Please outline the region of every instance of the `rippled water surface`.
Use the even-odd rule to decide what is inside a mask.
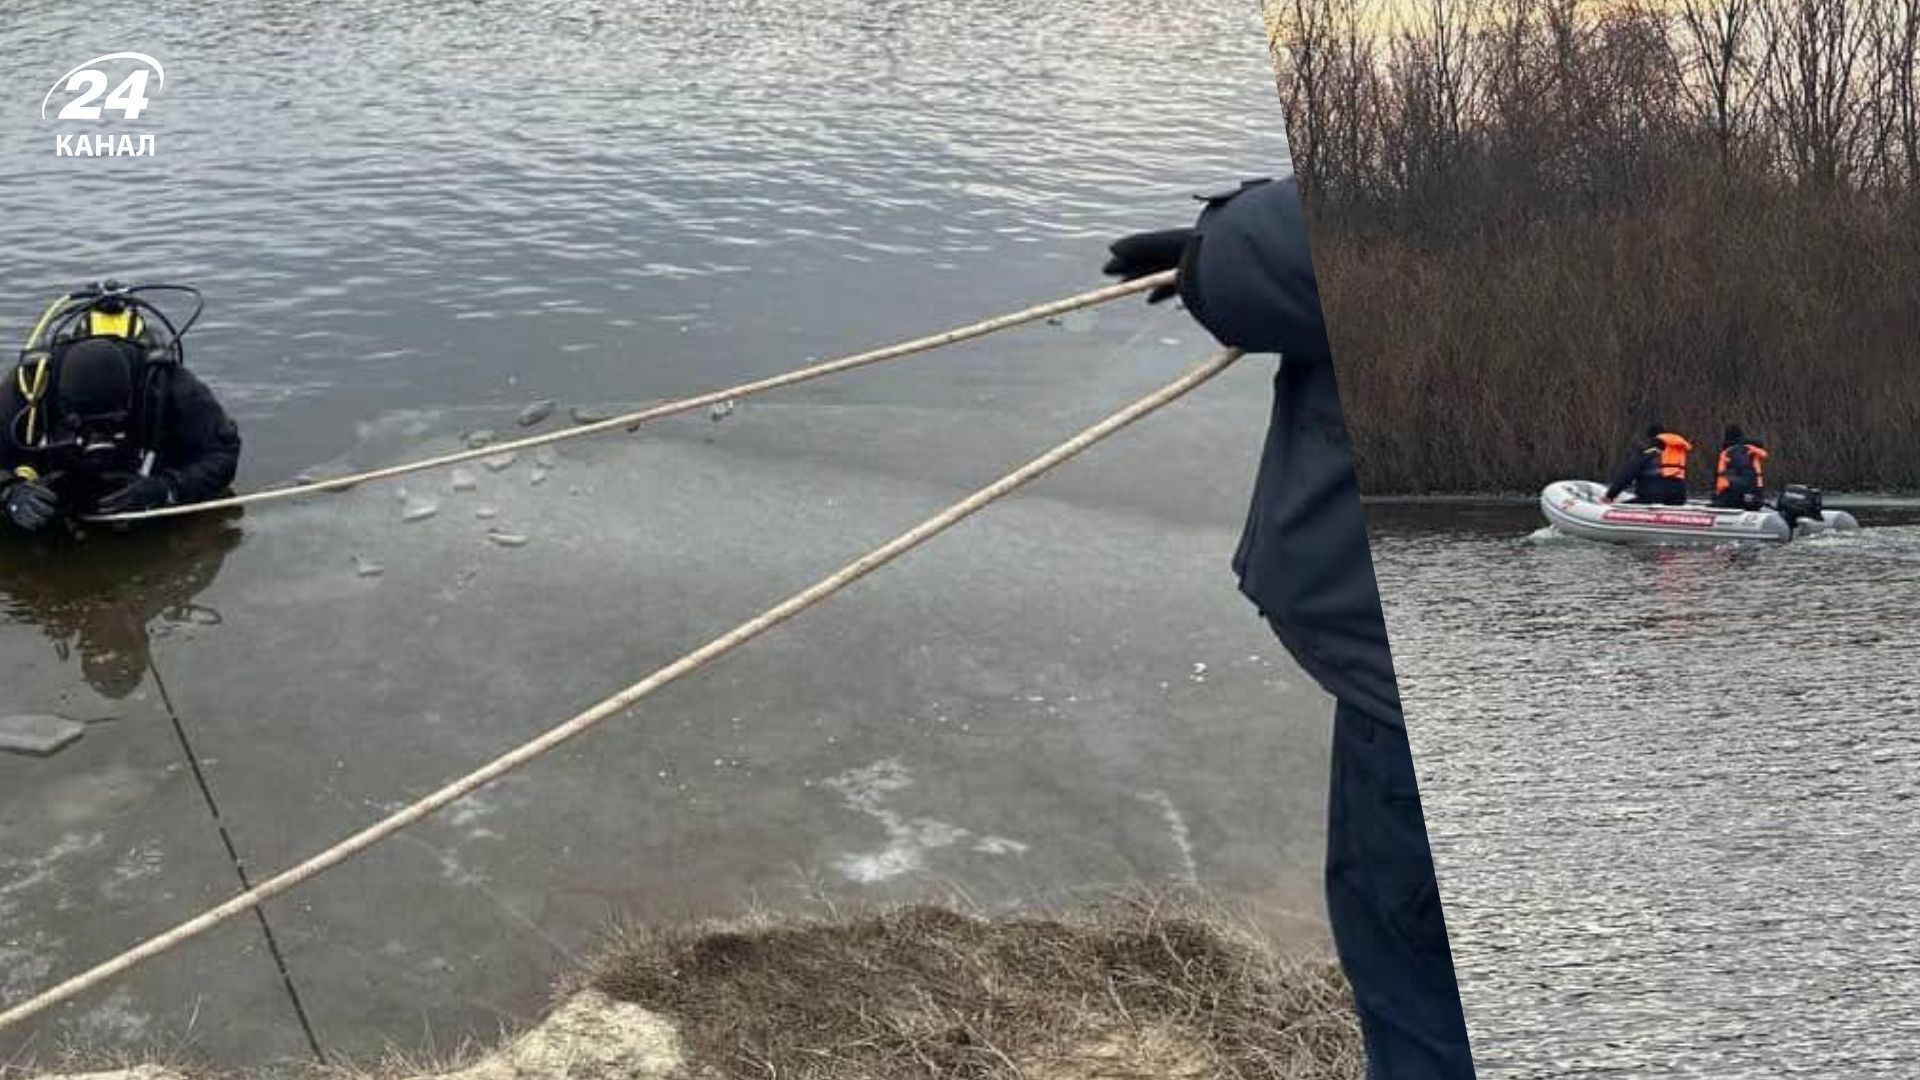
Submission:
[[[1501,1077],[1913,1077],[1920,1054],[1920,806],[1920,683],[1913,666],[1920,649],[1920,510],[1882,503],[1857,510],[1868,529],[1856,536],[1764,548],[1634,549],[1530,535],[1538,521],[1534,507],[1378,505],[1368,511],[1457,963],[1482,1075]]]
[[[0,208],[0,329],[17,338],[50,293],[98,276],[187,279],[208,291],[210,311],[190,342],[190,360],[234,401],[251,436],[246,476],[269,480],[351,445],[355,423],[399,410],[543,397],[631,399],[709,387],[719,378],[786,367],[805,355],[927,330],[1088,287],[1114,231],[1190,221],[1189,193],[1283,168],[1284,147],[1256,5],[1228,0],[966,4],[843,0],[608,3],[444,0],[157,2],[109,29],[89,4],[10,5],[0,32]],[[163,61],[168,82],[136,129],[157,135],[157,158],[55,158],[54,130],[33,111],[53,80],[84,58],[132,47]]]

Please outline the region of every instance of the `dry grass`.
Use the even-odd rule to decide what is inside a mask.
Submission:
[[[25,1080],[53,1076],[82,1080],[89,1077],[111,1077],[120,1080],[176,1080],[183,1076],[202,1073],[194,1047],[197,1028],[209,1019],[196,1015],[186,1031],[150,1038],[135,1047],[102,1048],[69,1036],[35,1053],[30,1045],[11,1058],[0,1058],[0,1080]]]
[[[84,1080],[74,1074],[137,1069],[107,1080],[562,1080],[573,1078],[956,1080],[1359,1080],[1365,1068],[1346,980],[1330,961],[1288,957],[1226,910],[1189,899],[1125,899],[1052,917],[980,918],[929,905],[807,922],[760,917],[748,925],[615,929],[601,958],[560,988],[558,1008],[538,1027],[488,1047],[477,1042],[390,1052],[375,1060],[214,1070],[179,1052],[126,1055],[71,1051],[37,1069],[17,1061],[0,1076]]]
[[[1533,490],[1557,478],[1603,476],[1655,417],[1710,448],[1726,423],[1739,423],[1774,447],[1771,477],[1838,490],[1920,490],[1920,311],[1910,287],[1920,274],[1920,223],[1854,202],[1756,194],[1735,202],[1698,187],[1628,211],[1562,217],[1551,226],[1491,233],[1466,241],[1427,243],[1334,220],[1312,220],[1314,255],[1363,490],[1369,494]],[[1711,475],[1711,450],[1692,468],[1696,489]]]
[[[855,920],[696,932],[625,931],[586,982],[597,990],[667,1016],[677,1024],[695,1075],[734,1078],[1027,1078],[1031,1080],[1130,1080],[1137,1077],[1354,1078],[1362,1074],[1361,1046],[1344,980],[1332,963],[1289,960],[1219,913],[1155,902],[1130,902],[1059,918],[978,919],[942,907],[917,906]]]

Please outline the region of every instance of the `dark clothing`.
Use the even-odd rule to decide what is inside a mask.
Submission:
[[[1668,505],[1681,505],[1687,502],[1687,490],[1684,482],[1663,478],[1643,478],[1634,483],[1634,495],[1627,502]]]
[[[134,397],[136,371],[145,346],[124,340],[109,338],[90,338],[75,342],[62,348],[53,385],[53,397],[57,399],[57,411],[80,417],[95,417],[126,413]]]
[[[1758,509],[1764,506],[1763,466],[1765,447],[1759,440],[1742,437],[1723,443],[1716,469],[1714,505],[1740,509]]]
[[[1330,783],[1326,884],[1331,927],[1361,1015],[1370,1077],[1444,1078],[1473,1076],[1473,1068],[1407,734],[1402,726],[1379,723],[1343,703],[1336,706]]]
[[[129,444],[106,460],[81,462],[75,454],[22,447],[18,441],[24,398],[11,374],[0,388],[0,477],[11,476],[19,465],[33,468],[59,493],[69,511],[86,512],[111,483],[106,474],[137,471],[146,450],[155,453],[151,474],[168,482],[174,503],[206,501],[226,491],[237,471],[241,442],[237,427],[205,384],[185,368],[169,365],[157,371],[151,394],[136,392],[127,428],[134,435]],[[42,402],[43,424],[57,432],[62,424],[55,394]],[[136,387],[145,384],[146,371],[135,378]]]
[[[1400,704],[1366,536],[1360,501],[1296,185],[1288,180],[1253,185],[1209,201],[1179,275],[1181,296],[1193,316],[1222,342],[1252,352],[1280,352],[1271,417],[1248,517],[1233,563],[1243,591],[1269,619],[1291,654],[1329,692],[1384,723],[1401,724]]]
[[[1650,442],[1636,450],[1626,458],[1612,476],[1606,494],[1607,499],[1615,499],[1629,487],[1633,488],[1634,496],[1629,502],[1677,505],[1686,503],[1687,493],[1685,481],[1660,475],[1660,461],[1663,449],[1658,442]]]
[[[1281,352],[1271,419],[1245,529],[1233,562],[1244,593],[1257,605],[1297,663],[1337,699],[1326,873],[1328,910],[1341,962],[1352,985],[1368,1051],[1368,1077],[1449,1080],[1474,1074],[1363,518],[1296,186],[1288,180],[1255,184],[1210,200],[1179,272],[1180,294],[1192,314],[1223,343],[1253,352]]]

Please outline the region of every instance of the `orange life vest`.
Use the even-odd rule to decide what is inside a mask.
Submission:
[[[1748,443],[1737,443],[1720,451],[1717,463],[1715,489],[1716,494],[1725,493],[1737,479],[1743,487],[1753,490],[1764,490],[1764,463],[1769,453],[1764,448]],[[1739,461],[1735,459],[1735,450],[1745,450]]]
[[[1686,480],[1688,454],[1693,448],[1692,444],[1682,436],[1671,433],[1660,433],[1655,440],[1660,449],[1657,470],[1657,475],[1663,478],[1682,481]]]

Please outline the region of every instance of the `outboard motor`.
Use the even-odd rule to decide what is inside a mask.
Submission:
[[[1776,508],[1791,529],[1801,520],[1824,521],[1822,494],[1819,489],[1801,485],[1788,485],[1776,500]]]

